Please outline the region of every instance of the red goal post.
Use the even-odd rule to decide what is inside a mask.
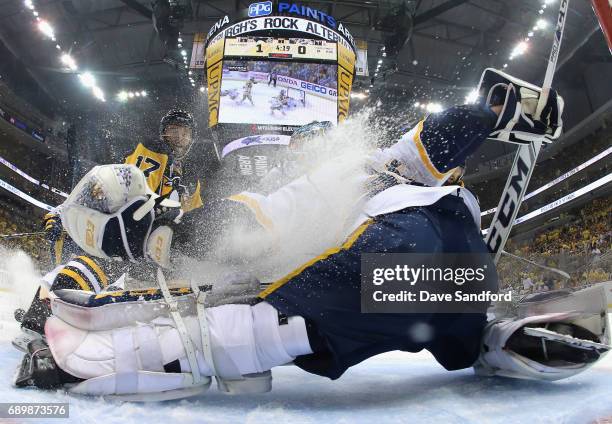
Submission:
[[[594,11],[598,19],[603,33],[605,37],[609,48],[612,54],[612,0],[591,0]]]

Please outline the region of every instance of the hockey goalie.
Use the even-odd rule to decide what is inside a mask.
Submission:
[[[305,371],[336,380],[350,367],[376,354],[394,350],[410,352],[429,351],[448,371],[475,366],[479,374],[545,380],[566,378],[586,370],[610,349],[604,298],[595,291],[559,293],[521,303],[516,310],[488,318],[486,307],[471,313],[423,314],[361,314],[360,289],[360,259],[362,253],[426,253],[435,257],[447,253],[487,253],[480,231],[480,209],[474,196],[460,184],[461,169],[467,157],[489,139],[554,140],[561,131],[562,99],[552,91],[540,120],[533,120],[532,103],[541,93],[537,87],[495,71],[482,80],[479,104],[458,106],[427,117],[390,147],[378,151],[366,160],[362,172],[346,176],[362,182],[363,189],[348,212],[333,210],[335,192],[326,187],[325,174],[306,174],[266,196],[255,193],[239,193],[223,202],[228,222],[232,216],[250,217],[243,229],[271,252],[305,224],[299,217],[314,215],[326,219],[341,216],[335,235],[320,234],[337,243],[306,261],[262,290],[256,280],[237,274],[222,282],[170,290],[164,276],[171,255],[171,229],[155,221],[154,206],[161,200],[147,190],[141,172],[130,165],[110,165],[93,168],[75,188],[63,206],[62,222],[68,233],[87,253],[101,260],[152,261],[158,263],[157,288],[135,292],[125,291],[96,294],[80,290],[50,289],[52,316],[45,322],[45,338],[31,342],[14,382],[19,386],[63,388],[70,393],[108,396],[136,400],[172,399],[195,395],[208,388],[214,376],[220,390],[231,393],[251,393],[271,390],[271,369],[291,362]],[[411,329],[425,326],[431,330],[431,338],[413,338]],[[488,290],[498,291],[496,276],[484,282]],[[227,237],[221,228],[216,235]]]

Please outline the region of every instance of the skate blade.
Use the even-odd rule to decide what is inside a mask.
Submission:
[[[588,350],[609,351],[612,346],[588,340],[580,339],[571,336],[558,333],[542,328],[536,328],[524,327],[524,334],[529,336],[538,337],[546,340],[558,342],[570,346],[582,349]]]

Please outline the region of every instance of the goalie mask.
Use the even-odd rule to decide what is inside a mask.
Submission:
[[[155,205],[161,198],[151,191],[141,170],[134,166],[121,164],[97,166],[87,173],[74,189],[62,206],[61,216],[64,227],[72,239],[87,253],[100,258],[128,260],[133,261],[139,258],[148,257],[147,252],[152,250],[148,246],[153,227]],[[168,206],[176,206],[174,202],[163,200],[160,204]],[[169,237],[165,235],[166,245],[164,250],[169,250]],[[157,257],[167,259],[167,255],[161,255],[157,246]],[[154,233],[159,233],[159,227]]]
[[[563,99],[551,88],[539,119],[535,119],[537,106],[542,92],[541,88],[494,69],[488,68],[482,74],[478,89],[481,105],[486,106],[501,106],[501,111],[493,131],[489,136],[490,139],[521,144],[525,144],[536,141],[551,142],[559,138],[562,132],[563,126],[562,116],[564,105]]]

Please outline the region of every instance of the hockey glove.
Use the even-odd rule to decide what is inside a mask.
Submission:
[[[45,237],[50,243],[54,243],[58,241],[62,234],[63,228],[59,213],[54,211],[53,211],[46,214],[43,219],[44,233],[45,231]]]
[[[488,138],[501,141],[524,144],[536,141],[551,142],[557,139],[562,133],[563,123],[561,117],[564,106],[563,100],[554,89],[550,89],[547,100],[539,119],[535,119],[537,105],[543,89],[494,69],[486,69],[481,78],[479,90],[482,105],[490,106],[503,106],[493,130]]]

